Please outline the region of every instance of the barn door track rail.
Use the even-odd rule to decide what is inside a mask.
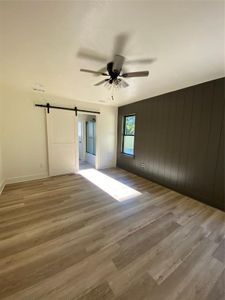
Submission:
[[[46,103],[45,105],[41,104],[35,104],[35,106],[45,108],[47,109],[47,113],[50,113],[50,109],[58,109],[65,110],[74,111],[76,116],[77,116],[77,113],[80,112],[91,113],[95,114],[99,114],[101,113],[97,111],[85,110],[79,109],[76,107],[72,108],[57,106],[50,105],[50,103]]]

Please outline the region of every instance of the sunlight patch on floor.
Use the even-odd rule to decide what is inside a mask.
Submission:
[[[115,199],[121,202],[138,196],[142,194],[141,193],[130,187],[106,175],[95,169],[86,169],[84,170],[80,170],[79,173],[81,175],[107,193]]]

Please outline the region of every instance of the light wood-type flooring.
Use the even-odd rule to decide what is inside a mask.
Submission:
[[[117,201],[78,174],[61,176],[6,186],[0,198],[0,299],[26,300],[49,299],[109,300],[224,300],[225,278],[225,214],[220,211],[147,180],[120,169],[108,169],[104,173],[140,191],[143,195],[123,202]]]

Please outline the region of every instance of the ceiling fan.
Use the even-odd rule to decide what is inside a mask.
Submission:
[[[80,69],[81,72],[85,72],[94,74],[97,75],[109,77],[93,85],[98,86],[104,84],[109,86],[120,87],[127,87],[130,85],[122,78],[141,77],[146,77],[149,75],[149,71],[141,71],[124,73],[122,69],[125,59],[125,57],[121,55],[116,54],[114,57],[113,61],[109,62],[106,67],[106,72],[89,70],[90,69]]]

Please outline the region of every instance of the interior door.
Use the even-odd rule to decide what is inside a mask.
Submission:
[[[50,113],[46,114],[47,118],[47,127],[48,149],[49,173],[50,176],[72,173],[75,173],[78,169],[77,133],[77,120],[73,111],[60,110],[54,109],[50,109]]]

